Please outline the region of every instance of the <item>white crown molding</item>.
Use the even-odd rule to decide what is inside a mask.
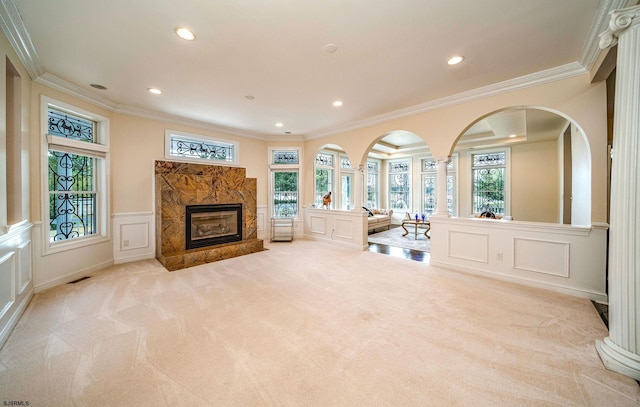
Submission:
[[[103,97],[83,88],[65,80],[47,72],[45,72],[33,81],[88,102],[111,111],[115,110],[117,104],[109,99]]]
[[[244,132],[234,128],[217,125],[210,123],[178,116],[130,106],[122,105],[117,105],[114,111],[132,116],[144,118],[153,120],[169,122],[174,124],[178,124],[200,129],[218,132],[242,137],[263,140],[267,140],[264,136],[256,133],[248,132]]]
[[[593,21],[588,35],[584,43],[581,57],[579,61],[588,71],[592,70],[597,61],[599,56],[602,51],[599,45],[600,38],[600,34],[607,30],[610,17],[610,13],[614,10],[621,9],[627,7],[633,3],[637,3],[637,0],[601,0],[597,13]]]
[[[34,80],[44,73],[44,68],[22,20],[18,10],[12,0],[0,0],[0,25],[12,46],[28,73],[30,77]]]
[[[458,104],[489,97],[509,92],[581,75],[588,72],[580,63],[575,62],[565,65],[537,72],[494,84],[427,102],[417,105],[383,114],[351,123],[346,125],[311,133],[303,139],[307,140],[319,138],[338,133],[357,129],[404,117],[441,109]]]

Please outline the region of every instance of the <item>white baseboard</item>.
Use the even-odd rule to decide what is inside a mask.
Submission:
[[[27,293],[23,298],[13,314],[8,321],[2,328],[0,332],[0,350],[5,343],[24,312],[32,299],[34,295],[34,289],[32,286]]]
[[[72,273],[65,275],[35,286],[35,292],[38,293],[55,286],[68,283],[75,280],[89,275],[97,271],[101,270],[110,266],[114,264],[112,260],[99,263],[94,265],[88,268]]]
[[[608,299],[607,294],[583,289],[575,287],[562,286],[557,284],[546,282],[532,280],[524,278],[516,277],[496,272],[491,272],[455,265],[434,261],[431,258],[430,265],[432,266],[464,273],[469,274],[487,277],[531,287],[544,289],[560,293],[588,299],[601,303],[607,304]]]

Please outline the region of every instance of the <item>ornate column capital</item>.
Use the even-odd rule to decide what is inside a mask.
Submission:
[[[451,158],[450,156],[441,156],[437,157],[433,157],[433,158],[436,163],[440,163],[442,162],[446,164],[448,164]]]
[[[608,30],[600,34],[600,38],[599,45],[601,49],[609,48],[617,44],[618,38],[621,33],[633,25],[636,25],[640,23],[640,6],[636,6],[612,11],[610,14],[611,17]]]

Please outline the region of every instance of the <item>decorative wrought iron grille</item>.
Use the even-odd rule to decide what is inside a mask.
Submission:
[[[404,209],[406,210],[411,208],[411,191],[410,185],[411,181],[410,166],[410,161],[401,161],[399,162],[393,162],[389,163],[389,204],[392,209]]]
[[[496,152],[498,153],[478,154],[473,154],[473,166],[477,167],[496,166],[505,165],[506,161],[506,154],[503,152]]]
[[[273,151],[273,164],[299,164],[298,151],[293,150],[289,151]]]
[[[170,139],[170,155],[189,158],[196,158],[216,161],[235,162],[235,145],[230,143],[208,141],[191,139],[172,135]]]
[[[95,142],[94,138],[95,132],[95,122],[77,117],[55,110],[49,109],[48,112],[48,134],[59,136],[80,141],[91,142],[91,143]]]
[[[351,164],[349,159],[347,158],[349,157],[341,156],[340,157],[340,168],[343,169],[351,169]]]
[[[277,218],[284,217],[297,217],[298,213],[298,173],[295,171],[288,172],[282,171],[273,172],[274,179],[273,206],[273,216]]]
[[[428,171],[432,171],[437,170],[437,164],[435,160],[427,159],[426,159],[422,161],[423,170],[424,172]]]
[[[95,164],[95,158],[63,152],[49,151],[48,163],[49,167],[49,207],[50,241],[59,241],[83,236],[94,235],[97,231],[97,221],[96,217],[97,199],[94,174]]]
[[[410,165],[408,161],[404,161],[402,162],[394,162],[389,164],[389,168],[390,172],[394,173],[401,172],[408,172],[409,170]]]
[[[375,161],[367,161],[367,208],[379,208],[379,162]]]
[[[425,175],[423,179],[424,196],[424,200],[423,209],[424,213],[428,215],[435,213],[436,209],[436,178],[435,173],[431,175]]]
[[[333,156],[332,154],[322,153],[318,153],[316,157],[316,165],[323,166],[333,167]]]
[[[505,184],[506,156],[506,152],[491,152],[493,153],[473,154],[473,168],[472,172],[473,182],[473,213],[481,213],[487,211],[497,214],[505,214]]]
[[[431,159],[425,159],[423,160],[422,161],[422,171],[425,172],[433,171],[437,170],[437,163],[435,160]],[[455,161],[456,160],[452,159],[447,163],[447,169],[450,170],[455,170]]]
[[[474,213],[481,213],[487,211],[493,212],[495,214],[504,214],[504,182],[505,168],[480,168],[473,170],[473,185],[474,189],[473,200],[473,209]]]

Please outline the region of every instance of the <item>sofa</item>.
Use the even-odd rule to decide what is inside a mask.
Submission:
[[[363,207],[364,210],[368,212],[368,231],[374,230],[378,228],[387,227],[388,230],[390,228],[393,210],[381,209],[370,209]]]

